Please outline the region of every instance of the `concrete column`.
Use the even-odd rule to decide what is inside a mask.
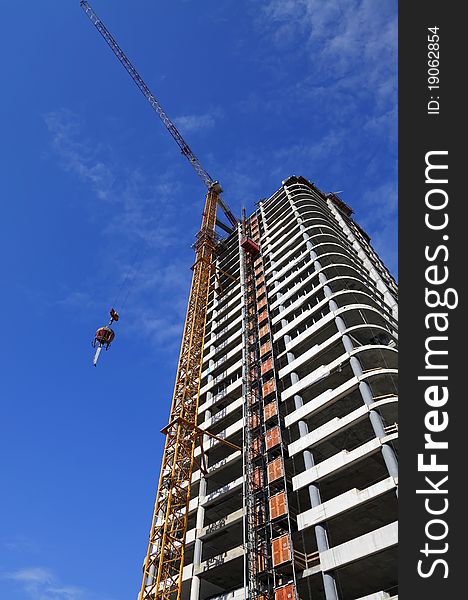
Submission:
[[[193,567],[201,565],[202,559],[203,542],[197,538],[198,532],[204,527],[204,517],[205,509],[201,506],[200,501],[206,494],[206,480],[203,476],[200,480],[199,495],[199,504],[197,509],[196,528],[196,537],[194,549]],[[190,600],[198,600],[200,593],[200,579],[197,575],[193,575],[191,581]]]
[[[212,311],[212,319],[210,336],[212,337],[213,341],[217,340],[216,339],[216,335],[214,333],[217,323],[217,312],[216,305],[215,305]]]
[[[387,443],[382,446],[382,455],[389,475],[393,477],[398,477],[398,462],[395,454],[393,450]],[[375,410],[370,410],[369,414],[369,418],[376,437],[381,438],[386,435],[384,426],[381,415]],[[345,333],[346,325],[343,319],[338,316],[335,320],[338,330],[342,335],[342,342],[344,347],[347,352],[351,352],[354,347],[351,338]],[[364,403],[369,407],[373,402],[372,393],[369,384],[365,381],[359,382],[359,390]],[[363,375],[362,365],[356,356],[350,358],[350,365],[355,376],[359,378]]]
[[[387,444],[382,444],[382,456],[390,476],[394,477],[398,477],[398,463],[393,449]],[[369,413],[370,422],[376,437],[381,438],[386,435],[382,419],[379,413],[372,409]],[[345,351],[349,353],[353,350],[354,346],[350,337],[343,332],[346,330],[346,325],[343,319],[339,316],[334,318],[338,330],[342,335],[342,341]],[[362,380],[359,384],[360,393],[364,403],[369,406],[373,403],[373,397],[368,383]],[[364,374],[358,357],[354,356],[350,358],[350,365],[355,376],[359,378]],[[326,283],[327,279],[323,272],[319,274],[319,281],[324,284],[324,291],[325,297],[330,298],[332,295],[332,291]],[[338,306],[334,300],[329,300],[329,307],[332,312],[337,310]]]
[[[317,255],[315,251],[313,250],[313,246],[311,242],[307,241],[306,246],[307,250],[309,250],[311,258],[315,261],[314,266],[316,262],[319,266],[318,268],[321,268],[320,263],[315,259],[317,259]],[[306,234],[304,234],[304,240],[309,240],[309,236]],[[317,266],[316,269],[317,271]]]
[[[389,475],[393,477],[398,477],[398,463],[393,449],[387,444],[382,444],[382,455]],[[369,418],[376,437],[381,438],[386,435],[381,415],[375,410],[370,410],[369,414]],[[365,404],[369,406],[373,403],[372,393],[368,383],[365,381],[361,381],[359,385],[361,396]],[[351,357],[350,363],[354,375],[359,378],[363,375],[362,367],[359,361],[356,357]]]
[[[207,481],[205,477],[201,476],[200,481],[198,499],[199,497],[199,503],[197,508],[196,527],[196,537],[194,551],[193,566],[199,566],[202,561],[203,542],[197,537],[199,532],[204,527],[204,520],[205,510],[201,504],[201,502],[206,495]],[[193,575],[192,578],[190,596],[190,600],[199,600],[200,580],[199,576]],[[203,441],[203,446],[207,449],[210,438],[209,436],[205,435]],[[212,414],[211,410],[209,409],[205,411],[205,421],[207,421],[211,418]],[[209,392],[207,393],[211,395],[213,395]]]

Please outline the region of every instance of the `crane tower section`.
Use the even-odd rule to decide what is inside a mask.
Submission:
[[[214,233],[218,195],[212,188],[207,194],[201,229],[195,245],[196,257],[177,372],[169,424],[165,429],[166,441],[148,548],[144,566],[144,574],[139,600],[178,600],[180,596],[187,526],[194,452],[197,434],[196,429],[206,317],[213,258],[216,247]]]

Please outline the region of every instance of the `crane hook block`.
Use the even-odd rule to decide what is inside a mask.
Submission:
[[[110,311],[110,316],[111,318],[108,325],[98,328],[95,334],[94,339],[92,343],[93,348],[96,348],[96,352],[93,361],[95,367],[101,352],[102,348],[108,349],[115,337],[115,332],[111,329],[110,325],[115,321],[119,321],[119,316],[113,307]]]
[[[106,327],[101,327],[96,331],[95,338],[93,343],[93,347],[100,346],[105,346],[107,349],[115,338],[115,334],[113,330],[108,326],[104,326]]]

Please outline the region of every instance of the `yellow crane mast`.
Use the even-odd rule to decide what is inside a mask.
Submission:
[[[218,193],[212,188],[207,194],[201,229],[196,240],[196,256],[177,372],[169,424],[165,429],[166,441],[148,549],[144,567],[144,575],[140,595],[141,600],[165,599],[170,600],[180,597],[190,494],[195,442],[198,434],[196,427],[207,307],[214,252],[216,248],[214,234]]]
[[[232,227],[237,227],[237,221],[221,197],[221,186],[209,176],[148,87],[87,1],[81,0],[80,5],[160,118],[192,166],[208,188],[200,231],[197,235],[195,246],[196,256],[180,353],[169,423],[163,430],[166,436],[164,453],[139,598],[141,600],[180,600],[192,472],[194,463],[195,442],[201,431],[197,426],[197,420],[203,349],[210,281],[214,266],[214,256],[217,246],[215,230],[216,223],[228,232],[232,230],[217,221],[216,214],[218,203],[222,208]],[[215,436],[211,436],[223,442],[228,443]]]

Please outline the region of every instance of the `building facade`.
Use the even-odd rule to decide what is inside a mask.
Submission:
[[[323,193],[304,177],[288,178],[273,196],[258,203],[258,209],[221,246],[208,310],[199,409],[199,427],[232,443],[228,446],[207,434],[196,450],[183,578],[182,600],[300,599],[351,600],[397,598],[397,439],[397,285],[370,245],[368,235],[353,221],[349,207],[337,195]]]

